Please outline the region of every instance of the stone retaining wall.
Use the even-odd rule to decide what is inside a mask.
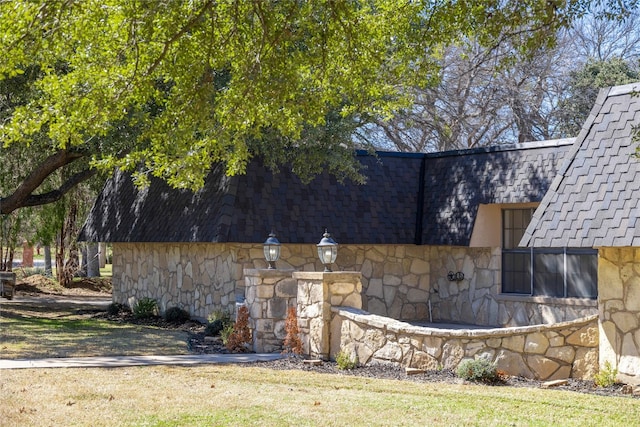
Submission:
[[[498,368],[510,374],[543,380],[560,379],[569,377],[591,379],[598,369],[598,335],[597,316],[571,321],[549,326],[545,325],[512,328],[471,330],[426,328],[369,313],[349,307],[333,307],[334,315],[331,327],[331,335],[340,337],[339,347],[331,347],[331,353],[335,356],[341,349],[358,358],[360,364],[384,363],[424,369],[436,369],[440,368],[455,369],[462,360],[484,357],[496,362]]]
[[[599,248],[598,288],[600,336],[600,363],[603,367],[605,362],[609,362],[613,367],[618,369],[620,379],[626,382],[640,384],[640,248]]]

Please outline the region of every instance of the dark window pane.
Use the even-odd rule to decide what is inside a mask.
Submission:
[[[507,248],[513,248],[513,231],[509,229],[505,229],[504,232],[504,247]]]
[[[523,226],[523,215],[522,210],[514,210],[514,229],[521,229]]]
[[[533,212],[533,209],[510,209],[508,210],[503,210],[503,248],[508,249],[517,248],[522,237],[531,220]]]
[[[567,297],[590,298],[597,298],[597,253],[582,253],[574,254],[568,253],[566,261],[567,263]]]
[[[561,253],[540,253],[536,252],[534,255],[534,295],[539,295],[555,297],[564,297],[564,284],[563,271],[564,255]]]
[[[512,293],[531,294],[530,258],[530,253],[503,253],[502,266],[503,273],[502,292],[507,293]]]

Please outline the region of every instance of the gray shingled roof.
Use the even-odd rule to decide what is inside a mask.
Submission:
[[[162,181],[155,178],[147,189],[139,190],[134,187],[129,176],[119,173],[108,182],[94,206],[80,235],[80,240],[116,242],[259,242],[265,241],[272,228],[283,243],[309,243],[319,241],[326,227],[338,243],[415,243],[416,229],[416,209],[419,187],[420,169],[424,155],[418,154],[381,153],[380,158],[361,155],[359,159],[368,169],[368,184],[361,186],[351,183],[340,184],[330,174],[322,174],[306,186],[289,171],[283,170],[275,174],[256,160],[250,163],[245,175],[226,178],[221,167],[214,168],[209,176],[203,189],[195,193],[171,189]]]
[[[286,169],[275,175],[258,161],[251,162],[245,175],[226,178],[221,167],[215,167],[208,177],[204,189],[195,193],[171,189],[160,180],[153,180],[148,189],[140,190],[134,187],[128,175],[117,173],[106,185],[91,211],[80,236],[80,240],[115,242],[230,242],[261,243],[272,228],[283,243],[311,243],[319,241],[326,226],[339,244],[434,244],[468,245],[479,203],[521,203],[541,200],[569,146],[566,140],[505,147],[499,147],[430,154],[415,154],[379,152],[377,158],[360,152],[357,159],[366,166],[368,184],[338,183],[330,174],[322,174],[306,185]]]
[[[633,141],[633,127],[640,125],[640,97],[632,93],[640,90],[640,83],[601,90],[593,109],[569,153],[568,158],[536,212],[520,244],[524,246],[545,247],[601,247],[640,246],[640,159],[634,156],[638,143]]]
[[[424,222],[422,240],[423,244],[465,246],[469,245],[479,204],[540,202],[558,171],[573,139],[558,140],[521,144],[515,146],[482,148],[471,150],[437,153],[429,154],[425,177],[426,196],[424,203]]]

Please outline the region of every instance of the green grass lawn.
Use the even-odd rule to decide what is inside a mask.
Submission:
[[[173,426],[550,426],[635,426],[640,421],[640,399],[603,397],[564,391],[479,385],[419,383],[307,372],[298,370],[282,371],[262,368],[226,365],[204,365],[195,367],[166,366],[158,367],[12,370],[1,372],[4,403],[0,408],[0,417],[10,425]]]
[[[139,325],[125,324],[103,320],[92,319],[90,314],[74,314],[73,310],[48,312],[45,307],[18,308],[12,305],[4,305],[0,310],[0,357],[7,359],[120,355],[188,354],[188,333],[177,330],[167,330]]]
[[[63,425],[70,426],[442,426],[640,426],[640,399],[627,397],[606,397],[549,389],[383,380],[346,375],[324,374],[299,370],[276,370],[258,366],[203,365],[195,367],[167,366],[119,368],[17,369],[0,371],[0,425],[15,426]],[[186,333],[112,322],[91,318],[91,314],[74,310],[52,310],[46,305],[21,307],[4,304],[0,307],[0,358],[21,358],[132,354],[179,354],[187,352]]]

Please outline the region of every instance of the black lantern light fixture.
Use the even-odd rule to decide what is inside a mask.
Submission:
[[[276,237],[273,231],[269,235],[268,239],[264,242],[263,246],[265,259],[268,263],[268,269],[276,269],[275,262],[279,259],[280,255],[280,249],[281,244]]]
[[[337,248],[338,244],[332,239],[330,235],[325,228],[325,234],[324,232],[323,237],[317,246],[319,259],[325,267],[324,272],[331,272],[331,264],[335,262],[337,255]]]

